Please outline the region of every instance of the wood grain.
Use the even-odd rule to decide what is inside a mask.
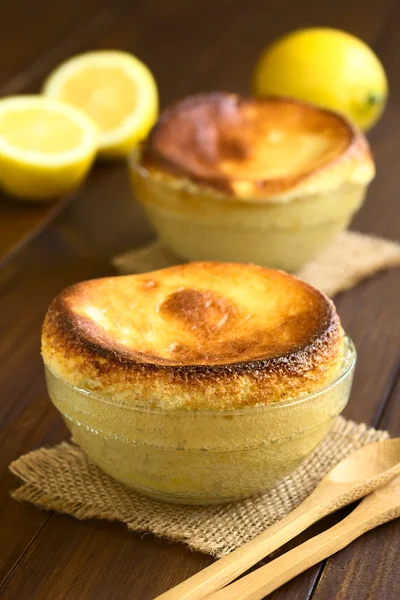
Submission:
[[[143,539],[117,525],[100,522],[82,523],[12,502],[7,492],[17,483],[7,472],[8,462],[30,449],[62,439],[68,434],[46,396],[39,350],[40,325],[49,302],[64,286],[79,280],[112,273],[108,258],[116,253],[147,242],[153,235],[139,208],[132,200],[124,164],[97,165],[87,184],[38,237],[16,250],[0,271],[0,381],[2,392],[0,409],[0,509],[2,597],[9,599],[110,598],[149,600],[211,562],[209,557],[188,552],[183,546],[167,544],[148,536]],[[221,0],[217,3],[207,0],[198,5],[181,0],[117,3],[110,9],[100,2],[70,0],[65,14],[57,3],[35,0],[25,14],[23,48],[17,48],[17,25],[4,4],[0,8],[3,23],[8,21],[10,34],[0,44],[5,61],[0,63],[0,83],[18,91],[37,91],[46,71],[72,52],[90,48],[115,47],[132,51],[148,63],[156,75],[163,105],[190,91],[222,88],[249,92],[251,67],[262,46],[286,30],[305,25],[331,25],[348,29],[376,46],[390,77],[392,99],[383,119],[371,136],[379,172],[366,202],[355,221],[355,227],[395,239],[399,237],[398,198],[399,180],[398,157],[400,76],[398,70],[400,16],[393,1],[354,0],[326,3],[314,0],[306,4],[292,0],[265,2],[261,0]],[[398,364],[400,324],[397,301],[400,290],[399,271],[381,274],[338,298],[337,303],[344,325],[356,342],[359,358],[354,390],[346,415],[375,425],[390,426],[397,432],[399,415],[398,390],[393,388]],[[398,524],[389,524],[377,532],[372,532],[327,562],[323,571],[316,566],[270,596],[282,600],[308,598],[313,595],[319,599],[381,598],[397,600],[399,593],[392,570],[398,555]],[[10,228],[19,226],[9,214]]]
[[[165,585],[172,586],[177,582],[177,577],[186,578],[205,566],[211,561],[210,557],[195,553],[189,553],[179,544],[168,544],[149,536],[141,536],[127,532],[122,525],[105,523],[80,522],[56,514],[48,522],[32,545],[28,549],[19,566],[3,588],[4,598],[18,598],[18,600],[47,599],[55,598],[60,599],[83,598],[112,600],[126,598],[130,600],[143,600],[154,597],[160,593]],[[43,559],[37,563],[33,572],[30,568],[38,555]],[[30,586],[25,586],[28,578]],[[141,569],[136,569],[139,562]]]
[[[76,36],[79,30],[84,29],[91,20],[96,19],[108,5],[107,0],[98,0],[94,2],[90,0],[81,0],[77,2],[60,3],[47,0],[36,0],[32,2],[27,2],[23,0],[13,0],[13,2],[1,2],[0,7],[0,21],[2,25],[2,34],[0,38],[0,85],[4,87],[21,74],[36,68],[36,63],[52,52],[67,39]],[[6,93],[16,93],[17,90],[11,91],[11,89]]]

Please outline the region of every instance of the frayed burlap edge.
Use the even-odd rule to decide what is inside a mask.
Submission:
[[[300,278],[331,296],[351,288],[364,279],[380,271],[391,267],[400,265],[400,244],[373,236],[354,232],[347,231],[338,235],[331,245],[321,252],[318,257],[300,270],[297,274]],[[112,262],[120,274],[145,272],[164,268],[181,262],[164,247],[159,240],[146,246],[115,257]]]
[[[150,532],[165,539],[182,542],[194,550],[220,557],[232,551],[251,539],[290,512],[309,495],[323,476],[338,462],[353,451],[367,444],[387,438],[387,433],[337,417],[327,437],[307,460],[292,474],[270,491],[234,504],[205,507],[194,507],[161,503],[140,495],[127,487],[115,481],[90,462],[80,448],[70,443],[64,442],[52,448],[42,448],[31,452],[19,458],[10,465],[10,471],[22,480],[22,485],[11,493],[15,500],[32,503],[40,508],[67,514],[80,519],[96,518],[125,523],[130,530],[138,532]]]

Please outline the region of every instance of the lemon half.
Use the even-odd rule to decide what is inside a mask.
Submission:
[[[253,78],[255,96],[280,95],[301,99],[340,112],[351,119],[362,129],[367,130],[378,120],[386,104],[388,88],[385,72],[381,63],[370,47],[354,36],[342,31],[328,28],[309,28],[292,32],[282,37],[264,50],[255,67]]]
[[[119,51],[95,51],[76,56],[66,61],[49,76],[44,85],[43,92],[46,96],[58,99],[80,108],[84,111],[99,125],[100,133],[99,154],[104,157],[115,157],[126,156],[138,141],[146,137],[158,117],[158,95],[155,80],[149,69],[139,60],[131,54]]]
[[[0,184],[6,192],[13,196],[26,199],[46,199],[60,196],[73,190],[81,183],[90,168],[96,154],[98,141],[98,127],[82,112],[61,102],[40,96],[16,96],[0,100]]]

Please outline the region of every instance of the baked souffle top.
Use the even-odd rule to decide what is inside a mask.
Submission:
[[[301,101],[273,97],[264,99],[244,98],[231,93],[213,92],[188,97],[164,111],[143,147],[139,165],[157,176],[169,180],[186,180],[232,196],[248,199],[285,198],[302,193],[316,192],[335,187],[348,180],[367,183],[374,177],[374,166],[365,136],[342,116]]]
[[[251,265],[228,263],[207,262],[186,264],[144,274],[115,277],[82,282],[66,289],[52,302],[45,319],[42,336],[42,351],[45,364],[59,377],[71,385],[98,393],[119,402],[162,408],[229,409],[281,401],[322,388],[334,379],[341,367],[343,350],[343,332],[333,303],[322,293],[295,277],[282,272]]]

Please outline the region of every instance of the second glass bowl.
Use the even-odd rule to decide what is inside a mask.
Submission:
[[[354,214],[362,205],[372,173],[354,173],[353,180],[342,181],[331,189],[309,191],[280,202],[275,202],[271,199],[255,200],[228,196],[210,188],[193,183],[188,180],[154,174],[141,165],[141,150],[137,147],[129,158],[130,177],[135,195],[143,207],[149,220],[163,244],[177,257],[189,261],[247,262],[291,272],[296,272],[322,250],[337,234],[346,229]]]

